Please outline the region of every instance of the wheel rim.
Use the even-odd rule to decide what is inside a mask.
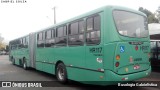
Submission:
[[[64,69],[61,67],[59,67],[58,70],[58,76],[60,80],[64,80]]]

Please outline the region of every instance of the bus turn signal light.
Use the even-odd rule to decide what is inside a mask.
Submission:
[[[120,60],[120,55],[116,55],[116,60]]]

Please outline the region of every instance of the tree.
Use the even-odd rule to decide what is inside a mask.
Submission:
[[[3,41],[4,39],[1,35],[0,33],[0,50],[5,50],[5,45]]]
[[[160,24],[160,5],[156,11],[156,16],[158,19]]]
[[[148,18],[150,15],[152,15],[152,11],[151,13],[149,10],[142,8],[144,7],[139,7],[139,11],[140,11],[146,14]]]
[[[159,22],[157,18],[155,17],[156,15],[152,13],[152,12],[148,10],[143,8],[144,7],[139,7],[139,11],[140,11],[146,14],[146,15],[148,19],[148,23],[158,23]]]
[[[148,17],[148,23],[158,23],[159,21],[157,18],[156,19],[154,14],[150,15]]]

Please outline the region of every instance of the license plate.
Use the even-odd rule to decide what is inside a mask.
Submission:
[[[134,68],[134,70],[136,70],[140,68],[140,66],[139,65],[135,65]]]

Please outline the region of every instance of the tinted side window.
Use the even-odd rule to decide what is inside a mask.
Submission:
[[[49,31],[46,31],[46,39],[51,39],[51,33],[52,35],[51,30],[47,30]]]
[[[79,21],[78,25],[79,23],[79,33],[84,33],[84,21],[82,20],[83,21]]]
[[[18,49],[20,49],[24,47],[23,44],[23,38],[18,40],[21,42],[18,44]]]
[[[74,34],[78,34],[78,22],[75,23],[72,23],[69,30],[70,30],[71,33],[69,33],[73,35]]]
[[[63,35],[63,27],[59,27],[57,30],[57,37],[62,37]]]
[[[64,25],[65,26],[61,26],[56,29],[55,42],[56,45],[59,46],[65,46],[67,44],[66,33],[66,26]]]
[[[97,16],[89,17],[87,20],[87,28],[86,39],[86,43],[89,45],[95,44],[99,44],[100,42],[100,30],[101,22],[100,24],[101,20],[100,22],[100,16],[99,15],[95,15]]]
[[[42,35],[42,32],[37,34],[38,36],[37,35],[37,40],[42,40],[43,39]]]
[[[94,30],[100,30],[100,16],[95,16],[94,19],[94,25],[93,23],[94,27]]]
[[[93,18],[91,17],[92,18],[88,18],[87,21],[87,31],[93,30]]]
[[[55,29],[53,29],[52,32],[52,37],[50,41],[52,47],[53,46],[55,45]]]
[[[21,41],[22,40],[19,39],[12,41],[11,46],[12,51],[13,50],[21,48],[19,47],[21,43]]]
[[[45,39],[46,43],[45,41],[45,47],[50,47],[54,46],[55,41],[54,38],[54,30],[50,30],[46,31],[46,41]]]
[[[29,37],[25,37],[25,42],[22,44],[24,44],[24,48],[28,48],[28,43],[29,45],[28,41],[29,43],[28,38]]]
[[[84,43],[84,22],[85,21],[81,20],[70,24],[69,27],[69,31],[68,44],[71,46],[72,45],[76,46],[74,45],[83,45]]]
[[[45,38],[45,33],[43,32],[41,32],[37,34],[37,47],[44,47],[44,42],[45,42],[43,38],[44,36]]]
[[[10,49],[12,50],[16,49],[15,43],[14,42],[16,41],[11,41],[10,44]]]
[[[65,26],[63,27],[64,31],[63,29],[63,35],[66,36],[67,36],[67,26]]]

